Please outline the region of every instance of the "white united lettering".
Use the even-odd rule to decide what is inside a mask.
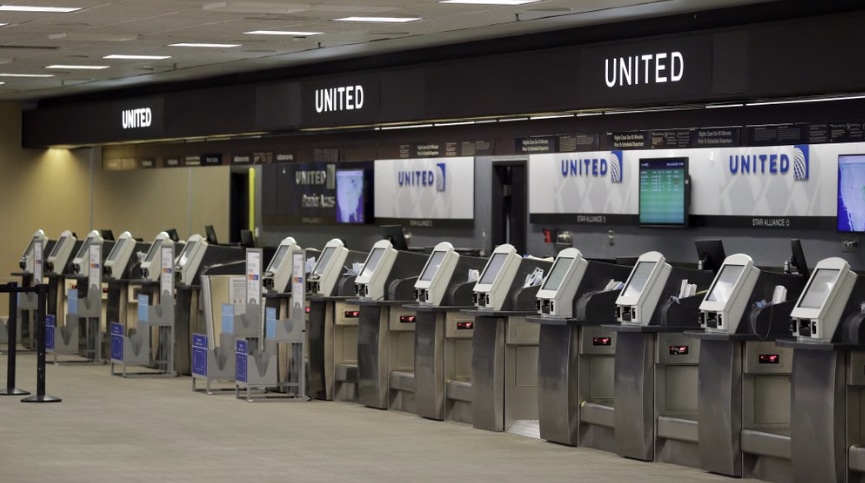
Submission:
[[[609,58],[605,59],[605,82],[608,88],[646,84],[660,84],[670,82],[674,83],[682,80],[685,68],[685,59],[681,52],[676,51],[668,53],[659,53]]]
[[[363,108],[365,98],[363,86],[358,85],[352,86],[343,86],[331,88],[319,89],[315,89],[315,108],[317,113],[338,111],[359,110]]]
[[[148,107],[143,108],[129,109],[122,111],[122,125],[123,129],[130,129],[151,127],[152,123],[152,110]]]

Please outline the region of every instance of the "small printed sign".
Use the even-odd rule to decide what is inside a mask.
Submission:
[[[246,383],[248,374],[247,371],[248,344],[246,339],[238,339],[235,341],[236,363],[236,381]]]
[[[124,360],[124,328],[123,324],[113,322],[110,324],[111,344],[111,360],[121,362]]]
[[[206,335],[200,334],[192,334],[192,376],[207,377],[207,363],[208,339]]]

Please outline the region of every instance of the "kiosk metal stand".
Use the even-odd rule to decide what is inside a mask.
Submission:
[[[102,357],[102,330],[101,326],[102,308],[102,288],[101,284],[102,262],[102,244],[94,243],[89,246],[88,255],[90,268],[86,278],[78,279],[78,288],[69,292],[65,325],[50,331],[53,340],[49,341],[49,350],[53,355],[53,361],[54,365],[85,363],[102,364],[106,363]],[[78,354],[87,360],[65,360],[60,362],[57,358],[58,354]],[[86,293],[84,298],[80,298],[82,282],[86,287]]]

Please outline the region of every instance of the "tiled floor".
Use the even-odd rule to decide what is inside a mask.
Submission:
[[[410,414],[375,410],[348,403],[320,402],[244,402],[227,395],[204,395],[191,392],[190,378],[154,379],[124,379],[109,376],[108,366],[48,366],[48,393],[64,399],[60,404],[22,404],[17,397],[0,398],[0,482],[129,482],[204,481],[208,482],[405,481],[528,481],[655,482],[730,482],[727,478],[677,466],[628,460],[603,452],[565,447],[522,436],[477,430],[465,425],[425,420]],[[19,388],[35,390],[35,354],[23,354],[19,356]],[[5,385],[6,356],[0,357],[0,386]]]

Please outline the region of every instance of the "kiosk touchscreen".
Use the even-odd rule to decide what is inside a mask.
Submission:
[[[367,298],[375,300],[384,298],[384,285],[385,279],[393,266],[398,251],[393,248],[389,240],[382,240],[375,243],[355,281],[357,295],[361,298]]]
[[[72,272],[74,276],[87,277],[89,274],[90,265],[89,252],[90,245],[103,244],[103,238],[98,230],[93,230],[88,235],[80,247],[72,262]]]
[[[700,324],[707,332],[736,333],[741,319],[748,305],[750,297],[761,271],[756,268],[750,256],[742,254],[734,254],[726,258],[700,306],[701,314]]]
[[[324,247],[312,271],[308,276],[309,282],[308,292],[325,296],[329,296],[333,295],[337,282],[341,276],[349,251],[340,239],[331,239]]]
[[[116,241],[113,247],[106,258],[104,265],[104,275],[109,278],[119,278],[123,276],[130,259],[136,248],[137,243],[129,231],[124,231]]]
[[[574,316],[573,311],[574,306],[573,302],[578,288],[588,266],[587,262],[578,249],[574,248],[566,248],[559,253],[549,273],[537,293],[537,308],[541,316],[570,318]]]
[[[846,309],[848,300],[858,277],[850,268],[849,264],[841,258],[834,257],[825,259],[818,263],[811,275],[805,289],[800,296],[790,315],[795,320],[794,333],[800,339],[827,342],[831,341]]]
[[[290,284],[292,269],[291,257],[289,255],[292,251],[300,249],[293,237],[287,237],[281,241],[271,261],[263,275],[263,286],[265,290],[272,292],[278,292],[283,293],[291,289]]]
[[[45,248],[45,244],[47,240],[43,230],[40,229],[35,232],[30,241],[26,249],[20,259],[19,266],[25,273],[34,273],[34,243],[41,240],[43,247],[43,251]]]
[[[160,232],[153,241],[144,258],[141,262],[140,267],[141,279],[152,281],[157,281],[161,272],[161,260],[163,244],[173,243],[168,233],[164,232]]]
[[[64,273],[68,261],[77,240],[71,231],[67,230],[60,235],[49,254],[46,260],[46,273],[51,273],[59,275]]]
[[[177,282],[184,285],[192,285],[202,260],[207,249],[208,245],[201,235],[195,234],[188,239],[184,247],[175,261],[175,270]]]
[[[652,251],[644,254],[639,257],[616,302],[616,318],[621,324],[648,325],[651,319],[671,272],[671,265],[665,262],[665,258],[661,253]]]
[[[497,310],[502,310],[511,288],[512,283],[517,273],[522,259],[511,244],[506,244],[496,247],[473,289],[473,302],[478,309]]]
[[[440,305],[459,261],[460,256],[449,242],[441,242],[435,246],[417,280],[414,286],[415,290],[415,298],[419,304],[432,305]]]

